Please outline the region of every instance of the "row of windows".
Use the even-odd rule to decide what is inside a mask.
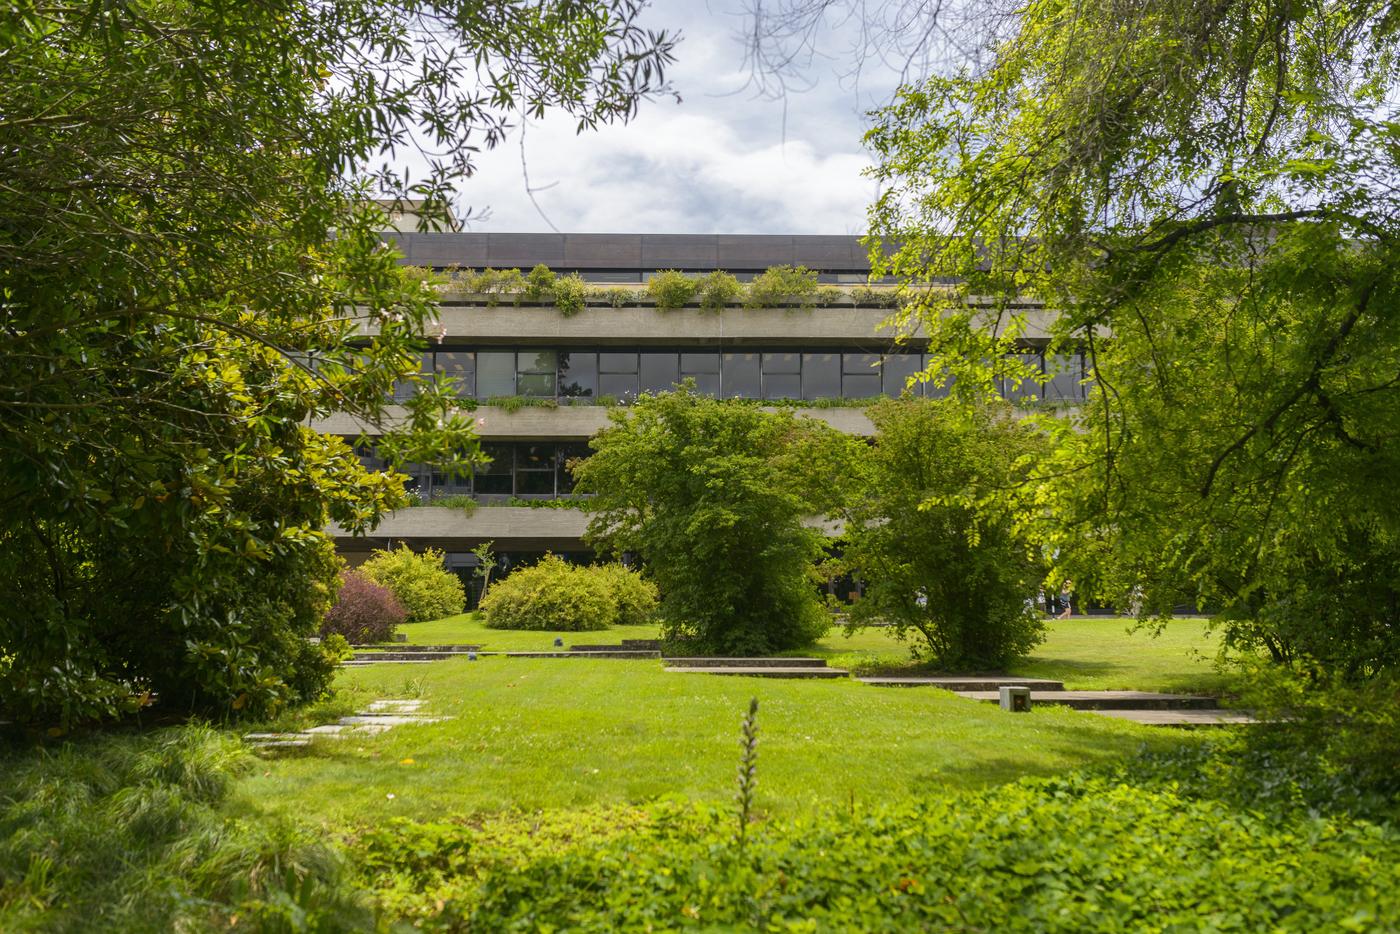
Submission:
[[[423,372],[437,371],[456,378],[464,396],[482,399],[517,396],[586,400],[605,396],[625,403],[641,393],[667,391],[685,379],[693,380],[699,393],[727,398],[776,399],[870,398],[882,395],[897,396],[905,391],[908,379],[928,366],[929,357],[915,353],[813,352],[736,352],[709,350],[630,351],[626,350],[451,350],[423,354]],[[1054,401],[1083,399],[1082,362],[1078,356],[1048,358],[1038,352],[1015,355],[1051,379],[1042,387],[1031,381],[1004,388],[1007,399],[1018,400],[1031,396]],[[944,396],[948,389],[923,382],[913,389],[917,395]],[[396,388],[395,399],[402,402],[414,388],[405,382]]]
[[[506,442],[494,443],[484,442],[481,448],[492,462],[476,469],[473,475],[455,477],[423,464],[406,464],[401,471],[411,477],[407,487],[426,501],[441,496],[462,494],[491,497],[552,498],[571,494],[574,481],[566,466],[569,460],[588,456],[589,449],[586,443],[564,442],[540,442],[536,443]],[[383,470],[388,465],[370,451],[362,450],[359,457],[370,469]]]

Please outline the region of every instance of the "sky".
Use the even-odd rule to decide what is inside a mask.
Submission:
[[[529,122],[523,127],[524,167],[519,126],[504,145],[479,157],[477,175],[462,185],[459,206],[485,215],[464,228],[481,232],[550,232],[860,234],[876,186],[861,173],[871,162],[862,145],[867,109],[888,98],[896,83],[894,72],[867,71],[858,89],[842,78],[839,58],[819,59],[807,73],[809,88],[782,101],[766,98],[749,89],[743,42],[735,33],[745,25],[742,0],[655,0],[645,18],[650,28],[680,29],[683,38],[668,76],[682,100],[658,99],[645,103],[633,122],[575,135],[573,121],[562,115]],[[539,209],[530,201],[526,172]]]

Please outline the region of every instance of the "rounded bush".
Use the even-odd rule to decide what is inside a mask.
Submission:
[[[571,565],[556,556],[548,555],[537,565],[519,570],[495,584],[480,605],[488,628],[547,631],[589,631],[606,629],[618,623],[632,624],[648,621],[655,610],[657,600],[655,587],[621,566],[588,567]]]
[[[390,641],[397,627],[406,621],[406,611],[390,590],[371,581],[361,574],[353,571],[346,571],[341,574],[341,586],[335,603],[327,613],[319,631],[323,637],[340,636],[352,643],[374,643]]]
[[[405,610],[409,622],[420,622],[455,615],[464,612],[466,597],[462,581],[444,566],[444,552],[432,549],[417,553],[403,545],[394,550],[376,550],[368,561],[357,569],[365,578],[390,590]]]
[[[640,625],[653,622],[659,602],[659,593],[656,585],[618,562],[585,569],[601,578],[612,594],[617,604],[617,625]]]

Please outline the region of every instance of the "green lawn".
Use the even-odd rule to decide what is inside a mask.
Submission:
[[[789,681],[664,673],[656,661],[486,659],[414,666],[382,666],[344,671],[338,683],[359,698],[422,696],[432,712],[454,718],[439,724],[400,726],[377,737],[320,743],[307,754],[274,759],[243,783],[243,791],[258,808],[354,824],[393,815],[424,817],[645,802],[667,795],[722,802],[731,796],[738,751],[738,727],[750,696],[760,698],[760,806],[781,813],[824,802],[869,801],[928,791],[986,786],[1027,774],[1048,774],[1129,754],[1145,743],[1192,742],[1191,736],[1048,707],[1020,716],[934,690],[880,689],[853,682]]]
[[[1112,618],[1050,620],[1047,639],[1028,659],[1012,667],[1013,674],[1062,680],[1068,689],[1125,689],[1171,691],[1217,691],[1228,687],[1229,679],[1213,668],[1219,641],[1206,631],[1203,619],[1172,620],[1159,634],[1132,630],[1132,620]],[[487,651],[552,650],[557,635],[566,645],[616,643],[623,639],[653,638],[658,634],[655,626],[625,627],[587,633],[519,632],[485,628],[478,614],[464,614],[440,620],[402,626],[412,644],[454,643],[480,645]],[[849,636],[836,627],[814,646],[788,654],[826,657],[831,665],[865,672],[913,667],[907,645],[895,640],[888,629],[870,628]]]

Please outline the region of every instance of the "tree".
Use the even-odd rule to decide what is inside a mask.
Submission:
[[[829,433],[786,412],[768,412],[743,402],[717,400],[682,391],[641,396],[630,412],[614,411],[611,424],[590,442],[594,453],[573,465],[577,492],[592,494],[584,506],[592,515],[586,539],[601,551],[638,554],[661,593],[660,615],[666,637],[702,651],[736,655],[764,654],[809,644],[829,627],[829,618],[819,601],[813,574],[825,540],[820,532],[803,524],[803,517],[818,512],[803,452],[815,437]]]
[[[922,639],[915,652],[943,669],[998,669],[1023,656],[1043,639],[1044,621],[1034,601],[1045,571],[1039,554],[1008,502],[1033,498],[1025,485],[1028,474],[1046,450],[1044,434],[1015,420],[1007,407],[963,408],[950,401],[909,399],[882,401],[868,410],[878,432],[867,457],[867,495],[854,498],[847,517],[843,560],[864,582],[863,596],[849,611],[853,627],[877,621],[890,623],[898,637]]]
[[[906,321],[928,327],[936,365],[952,370],[963,398],[987,394],[996,378],[1033,378],[1003,357],[1031,323],[1025,305],[1039,301],[1057,312],[1049,326],[1051,353],[1084,351],[1093,393],[1043,469],[1045,505],[1058,517],[1061,572],[1083,589],[1153,618],[1184,602],[1215,609],[1231,644],[1267,650],[1280,660],[1310,659],[1360,678],[1400,664],[1400,502],[1377,493],[1377,478],[1392,476],[1400,459],[1400,325],[1397,321],[1400,198],[1394,185],[1400,139],[1394,99],[1398,19],[1389,3],[1272,4],[1258,0],[1127,5],[1106,0],[1038,0],[1025,7],[988,67],[906,88],[869,135],[883,192],[871,214],[877,272],[904,278],[912,301]]]
[[[484,600],[488,592],[491,576],[496,564],[496,556],[493,549],[494,541],[490,540],[482,542],[470,551],[477,560],[474,575],[481,580],[481,589],[478,600]]]
[[[325,524],[362,532],[403,501],[401,477],[364,472],[347,445],[304,428],[307,421],[341,410],[385,429],[379,448],[393,460],[430,460],[461,470],[478,458],[476,439],[448,381],[424,380],[398,423],[383,422],[392,385],[414,375],[435,293],[400,270],[370,195],[423,197],[435,218],[481,145],[495,145],[512,113],[562,107],[585,127],[630,116],[641,100],[658,90],[673,40],[640,28],[635,0],[468,3],[450,0],[330,0],[284,4],[140,0],[95,5],[20,2],[0,13],[5,80],[0,87],[0,557],[0,705],[10,717],[63,724],[110,715],[152,699],[176,711],[265,716],[321,692],[329,681],[330,663],[306,644],[333,597],[338,567]],[[417,181],[394,166],[405,151],[445,151]]]

